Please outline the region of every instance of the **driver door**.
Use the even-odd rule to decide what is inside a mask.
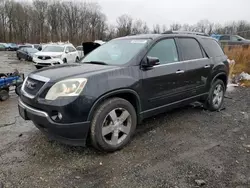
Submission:
[[[185,64],[180,61],[175,40],[174,38],[168,38],[158,41],[149,51],[147,56],[156,57],[160,59],[160,65],[157,65],[149,69],[142,70],[143,100],[145,105],[142,109],[148,112],[164,109],[167,105],[177,101],[179,101],[185,98],[185,70],[186,72]]]

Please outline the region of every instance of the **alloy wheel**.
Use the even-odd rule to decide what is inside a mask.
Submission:
[[[115,146],[121,144],[126,138],[130,132],[131,130],[131,126],[132,122],[130,113],[125,109],[123,108],[116,108],[109,112],[104,121],[102,125],[102,136],[105,142],[111,145]]]

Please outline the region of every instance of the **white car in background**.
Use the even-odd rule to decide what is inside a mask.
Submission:
[[[45,67],[58,65],[66,63],[71,63],[78,62],[80,58],[79,57],[78,51],[76,49],[72,44],[47,44],[42,50],[42,51],[36,53],[33,57],[33,62],[37,69],[39,69]]]

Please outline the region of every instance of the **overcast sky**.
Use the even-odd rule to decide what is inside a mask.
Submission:
[[[110,23],[115,24],[117,17],[123,14],[128,14],[135,18],[141,19],[147,22],[151,28],[154,24],[165,24],[168,26],[174,22],[185,24],[183,23],[193,24],[202,19],[207,19],[213,22],[225,23],[234,20],[246,20],[250,21],[250,0],[88,0],[98,2],[101,6],[103,11],[107,16]]]

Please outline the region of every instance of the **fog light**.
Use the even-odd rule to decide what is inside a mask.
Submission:
[[[51,119],[55,121],[60,121],[62,118],[63,117],[61,113],[56,111],[52,111]]]

